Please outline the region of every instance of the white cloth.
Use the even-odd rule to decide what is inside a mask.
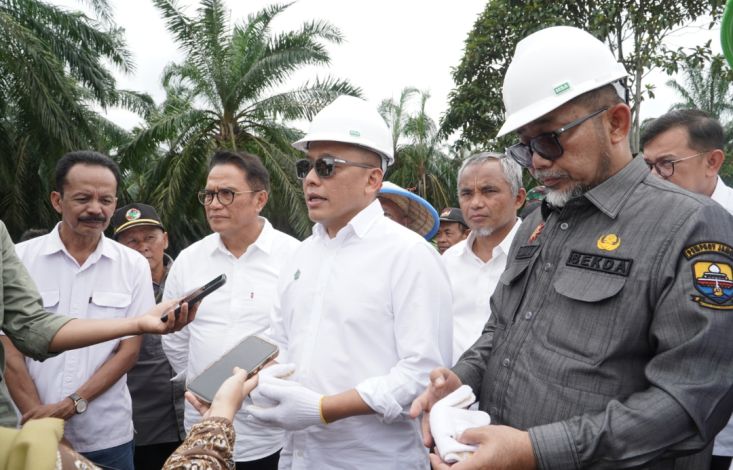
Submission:
[[[333,423],[288,433],[279,468],[307,469],[377,468],[381,470],[427,468],[426,450],[422,444],[417,421],[406,417],[411,401],[427,386],[431,369],[449,364],[451,357],[452,325],[450,314],[451,297],[447,277],[437,252],[417,234],[385,217],[377,200],[358,213],[332,240],[321,225],[316,223],[312,236],[303,242],[281,277],[278,301],[274,310],[270,335],[280,348],[279,361],[296,363],[296,370],[292,378],[317,393],[332,395],[356,388],[361,397],[377,414],[351,417]]]
[[[733,456],[733,417],[731,417],[725,428],[716,436],[714,446],[713,455],[722,456]],[[718,203],[733,216],[733,188],[728,187],[718,175],[718,180],[714,191],[711,198]]]
[[[274,229],[263,217],[264,226],[256,240],[239,259],[228,251],[217,233],[212,234],[184,249],[174,261],[166,281],[164,299],[181,297],[223,273],[227,275],[227,283],[201,301],[195,321],[179,332],[162,337],[163,349],[179,378],[184,375],[189,379],[195,378],[207,367],[247,336],[264,332],[269,325],[270,312],[276,293],[277,280],[284,262],[289,259],[299,243],[296,239]],[[239,411],[234,420],[236,438],[234,461],[248,461],[263,458],[277,451],[282,446],[283,434],[281,430],[262,427],[247,422],[245,413]],[[184,424],[187,431],[202,418],[187,401],[185,405]]]
[[[453,297],[453,359],[451,364],[455,364],[462,354],[480,337],[484,327],[490,316],[490,298],[493,293],[501,275],[505,269],[508,254],[510,246],[521,222],[518,218],[511,230],[503,240],[493,249],[491,258],[488,262],[484,262],[473,252],[472,247],[477,235],[473,230],[467,239],[462,241],[451,247],[443,253],[442,258],[450,279]]]
[[[434,404],[431,410],[429,419],[431,432],[435,442],[436,451],[443,461],[447,463],[456,463],[467,459],[471,454],[477,450],[477,446],[464,444],[456,440],[466,429],[475,427],[488,426],[491,420],[488,414],[482,411],[465,409],[477,400],[469,385],[462,385],[453,392]]]
[[[49,234],[18,244],[15,250],[35,282],[42,297],[45,310],[83,319],[99,319],[133,317],[144,313],[155,304],[149,265],[141,254],[103,236],[95,249],[81,267],[68,252],[60,238],[58,224]],[[89,402],[87,412],[70,417],[64,427],[64,435],[78,452],[88,452],[107,449],[133,440],[133,427],[131,401],[126,382],[125,374],[118,381],[97,398]],[[55,403],[75,392],[112,356],[121,340],[114,340],[84,348],[68,351],[42,362],[25,359],[43,404]]]

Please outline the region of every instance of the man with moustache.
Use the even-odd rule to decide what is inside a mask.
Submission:
[[[193,379],[247,336],[263,333],[269,325],[270,311],[276,296],[276,286],[283,264],[290,259],[299,242],[289,235],[274,229],[268,220],[260,215],[268,200],[270,187],[269,173],[257,156],[241,152],[219,150],[211,157],[205,189],[198,192],[199,202],[203,205],[209,225],[214,233],[184,249],[175,260],[166,281],[164,298],[180,297],[225,273],[228,281],[202,301],[196,320],[179,332],[163,339],[163,348],[172,366],[181,378]],[[236,438],[234,457],[237,469],[276,470],[283,437],[283,431],[253,423],[242,411],[234,419]],[[190,403],[186,403],[184,420],[187,431],[202,418]]]
[[[55,210],[61,214],[61,222],[48,234],[17,245],[15,250],[38,287],[46,310],[65,313],[74,317],[95,319],[126,318],[154,306],[150,269],[141,255],[103,236],[116,205],[116,196],[120,175],[117,165],[107,156],[91,151],[70,152],[60,159],[56,168],[56,190],[51,193],[51,202]],[[136,363],[142,337],[133,336],[67,352],[42,362],[24,358],[6,341],[8,365],[7,386],[25,420],[53,416],[65,419],[64,436],[75,449],[99,466],[133,470],[133,427],[131,401],[124,374]]]
[[[127,382],[132,401],[135,436],[134,462],[136,470],[159,470],[185,437],[183,421],[184,395],[185,389],[181,381],[171,381],[175,374],[162,349],[161,338],[157,335],[145,334],[143,338],[139,356],[135,365],[127,374]],[[152,278],[152,285],[156,302],[161,302],[165,281],[174,259],[164,252],[168,247],[168,235],[155,208],[146,204],[132,203],[115,210],[111,223],[115,239],[120,243],[142,254],[148,261]]]
[[[524,201],[525,191],[522,185],[522,169],[519,164],[501,154],[489,152],[484,152],[470,156],[464,161],[458,173],[457,181],[459,205],[471,230],[469,237],[450,248],[443,254],[442,258],[451,282],[453,297],[453,364],[480,336],[484,326],[491,315],[490,298],[506,265],[509,249],[520,224],[516,214]]]
[[[386,166],[394,161],[391,133],[376,109],[357,97],[341,96],[314,117],[307,135],[293,145],[308,157],[296,163],[297,176],[302,180],[309,216],[315,223],[312,236],[305,240],[289,261],[280,280],[270,335],[280,348],[279,361],[294,364],[274,366],[294,373],[287,381],[263,372],[253,400],[259,396],[269,401],[273,406],[248,408],[258,421],[288,429],[280,469],[321,469],[365,468],[389,470],[426,468],[428,464],[416,421],[407,418],[407,408],[423,387],[433,366],[449,364],[451,356],[450,288],[438,254],[420,235],[386,217],[377,198]]]
[[[587,468],[704,469],[709,465],[713,437],[725,424],[733,408],[733,345],[729,337],[733,322],[733,219],[716,203],[673,186],[651,174],[642,158],[633,159],[628,139],[632,120],[621,83],[627,74],[605,44],[584,31],[570,27],[551,27],[532,34],[519,43],[504,80],[505,122],[498,135],[516,132],[520,140],[506,154],[528,169],[549,190],[541,208],[522,222],[510,250],[506,269],[491,300],[492,315],[481,336],[452,369],[433,370],[429,387],[413,405],[411,413],[414,417],[461,384],[469,385],[480,398],[479,407],[491,415],[492,425],[465,431],[458,440],[477,445],[476,452],[451,470],[482,468],[500,469],[582,469]],[[438,456],[430,456],[436,470],[449,468]],[[426,444],[430,441],[429,427],[425,427]]]

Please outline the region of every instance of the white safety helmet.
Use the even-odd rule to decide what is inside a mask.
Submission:
[[[307,151],[309,142],[320,141],[330,141],[351,144],[366,148],[376,153],[381,157],[383,170],[394,162],[392,135],[386,123],[376,109],[362,99],[351,96],[342,95],[320,111],[312,120],[308,133],[301,139],[293,143],[293,147],[302,151]]]
[[[618,63],[608,46],[587,32],[577,28],[565,26],[558,26],[544,29],[530,35],[519,42],[505,76],[503,86],[503,97],[506,113],[505,122],[496,137],[500,137],[521,127],[544,115],[582,94],[612,83],[621,97],[625,99],[625,91],[619,81],[628,75],[623,65]]]

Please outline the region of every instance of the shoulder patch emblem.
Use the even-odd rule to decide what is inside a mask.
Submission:
[[[683,248],[683,254],[688,260],[696,256],[704,254],[717,254],[726,256],[729,258],[733,259],[733,247],[730,246],[724,243],[712,241],[705,241],[707,242],[702,242]]]
[[[722,305],[733,298],[733,269],[730,264],[717,261],[698,261],[693,264],[693,280],[695,289],[702,294],[702,296],[692,295],[690,299],[704,307],[722,310],[733,310],[733,305]]]
[[[125,217],[127,221],[129,221],[138,220],[141,216],[141,212],[139,209],[135,208],[131,208],[126,212]]]
[[[607,234],[601,236],[597,241],[597,248],[604,251],[614,251],[620,246],[621,242],[620,238],[615,234]]]

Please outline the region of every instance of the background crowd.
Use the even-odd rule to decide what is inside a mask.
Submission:
[[[2,342],[6,364],[2,384],[13,401],[0,400],[3,424],[12,426],[13,406],[26,427],[46,418],[59,418],[76,462],[86,459],[104,468],[174,468],[203,463],[241,469],[298,468],[573,468],[729,468],[733,454],[733,425],[727,425],[733,406],[729,309],[733,307],[733,192],[723,179],[728,132],[715,114],[691,108],[675,109],[640,126],[638,101],[628,101],[638,73],[590,33],[573,27],[548,27],[520,39],[503,74],[503,116],[497,139],[513,139],[502,153],[497,140],[464,158],[428,157],[455,170],[439,212],[430,201],[429,184],[406,189],[396,184],[410,163],[404,146],[399,148],[388,102],[377,111],[344,82],[331,82],[318,112],[292,111],[290,118],[309,117],[307,134],[285,130],[272,143],[231,123],[214,140],[185,142],[175,164],[200,184],[118,205],[135,172],[119,169],[132,152],[158,145],[163,119],[139,131],[115,159],[92,149],[67,152],[54,164],[53,187],[47,196],[61,221],[24,235],[17,245],[3,239],[3,279],[18,278],[12,290],[7,283]],[[238,370],[210,408],[192,396],[184,403],[184,386],[245,337],[260,334],[279,346],[278,362],[248,381]],[[194,80],[193,69],[205,60],[196,47],[193,23],[169,3],[158,2],[192,56],[169,76]],[[158,318],[188,293],[223,273],[229,281],[198,305],[162,323]],[[431,410],[465,386],[473,408],[451,410],[442,421],[429,418]],[[172,198],[195,201],[210,233],[206,236],[189,209],[179,213],[160,201]],[[493,423],[466,431],[455,423],[483,412]],[[175,145],[147,169],[161,177],[159,162],[177,158]],[[530,73],[554,51],[561,51],[543,74]],[[526,191],[527,174],[542,184]],[[314,225],[305,238],[303,214]],[[183,158],[196,153],[205,165]],[[189,226],[171,233],[172,224]]]

